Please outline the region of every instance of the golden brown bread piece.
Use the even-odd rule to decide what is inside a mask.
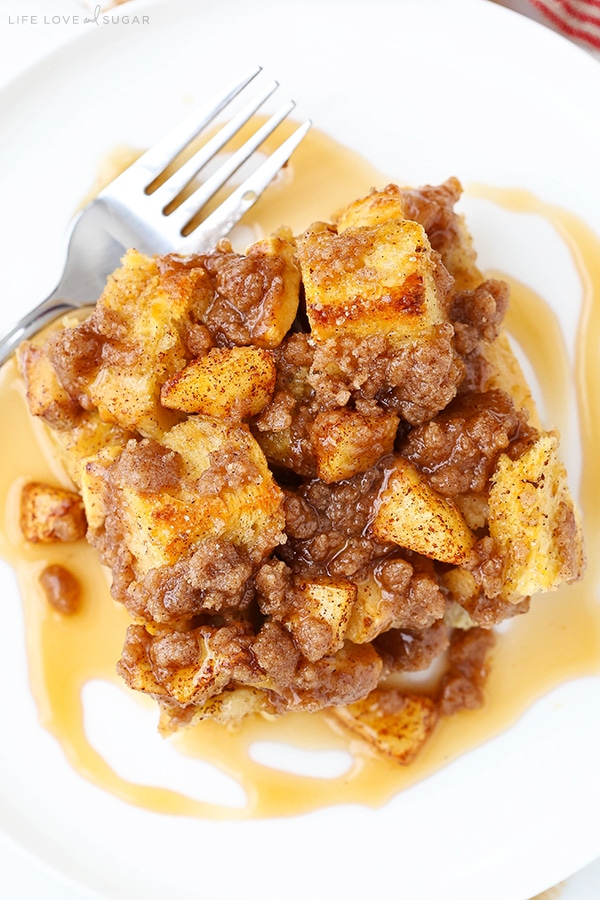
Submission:
[[[468,526],[459,509],[453,501],[431,488],[421,473],[410,461],[399,455],[390,469],[385,487],[380,493],[371,528],[375,536],[383,541],[389,541],[442,562],[459,564],[463,562],[476,542],[475,536]]]
[[[204,356],[192,361],[161,387],[161,402],[163,406],[186,413],[199,413],[210,416],[235,420],[247,419],[259,414],[271,399],[275,387],[277,371],[269,350],[248,346],[250,347],[213,348]]]
[[[578,518],[570,497],[566,471],[558,455],[558,436],[554,433],[542,433],[536,441],[514,461],[506,453],[499,457],[489,493],[489,530],[506,562],[502,597],[510,602],[518,602],[525,597],[541,591],[553,590],[583,570],[585,563]]]
[[[438,713],[435,701],[421,694],[413,694],[390,688],[375,690],[365,698],[353,704],[335,709],[335,717],[349,732],[362,740],[379,754],[406,765],[412,762],[433,730],[438,718]]]
[[[307,314],[315,340],[322,341],[341,334],[366,337],[376,334],[389,335],[393,345],[426,332],[433,326],[445,321],[443,302],[436,280],[437,268],[426,232],[418,223],[397,219],[390,219],[375,225],[356,225],[341,232],[326,228],[310,230],[298,241],[298,252],[306,295]]]
[[[84,538],[86,533],[86,518],[84,506],[78,493],[61,487],[38,482],[29,482],[22,486],[20,497],[20,525],[23,535],[28,542],[33,543],[73,542]]]

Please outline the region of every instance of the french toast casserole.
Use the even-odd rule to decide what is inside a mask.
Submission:
[[[410,762],[441,716],[481,706],[498,623],[528,611],[531,596],[580,579],[585,563],[581,530],[554,432],[543,428],[502,326],[510,295],[506,283],[482,277],[464,218],[454,210],[462,189],[456,178],[437,186],[374,189],[326,222],[316,222],[298,236],[285,228],[238,253],[224,240],[209,254],[151,257],[129,250],[87,319],[65,321],[48,336],[24,343],[17,354],[31,413],[45,421],[74,488],[70,491],[43,484],[26,484],[22,499],[22,528],[31,541],[71,540],[86,536],[112,574],[112,595],[132,616],[117,669],[129,687],[157,698],[164,734],[209,716],[230,725],[247,715],[326,710],[341,727],[401,763]],[[422,681],[412,674],[434,671],[436,676]]]

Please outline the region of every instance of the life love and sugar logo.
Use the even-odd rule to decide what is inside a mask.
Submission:
[[[16,26],[35,26],[46,25],[75,27],[80,26],[92,27],[97,26],[121,25],[128,26],[150,24],[150,16],[146,14],[141,15],[117,11],[114,7],[107,11],[99,4],[92,10],[79,13],[49,10],[42,13],[36,11],[8,15],[8,24]]]

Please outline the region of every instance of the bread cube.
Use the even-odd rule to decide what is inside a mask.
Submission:
[[[357,594],[356,585],[344,579],[331,580],[327,579],[304,579],[298,578],[295,582],[295,593],[297,598],[293,611],[286,616],[284,623],[292,634],[298,647],[308,660],[312,662],[337,652],[343,645],[350,616]]]
[[[270,464],[284,466],[289,465],[293,455],[293,438],[291,429],[287,428],[277,432],[256,430],[254,433],[259,444]]]
[[[88,536],[91,540],[103,527],[106,519],[105,470],[109,468],[120,455],[124,447],[123,443],[115,443],[99,448],[96,454],[85,458],[84,463],[80,470],[80,490],[88,524]]]
[[[292,326],[298,309],[300,290],[300,273],[296,262],[295,247],[291,231],[284,227],[274,234],[250,245],[245,253],[247,257],[277,258],[282,268],[277,278],[273,279],[261,308],[261,315],[252,328],[252,345],[264,348],[274,348],[279,345]]]
[[[347,206],[339,215],[336,222],[338,233],[348,229],[366,226],[375,226],[392,219],[403,219],[407,218],[401,189],[396,184],[390,184],[381,190],[373,189],[365,196],[357,199]]]
[[[267,405],[273,393],[277,374],[271,353],[267,350],[251,346],[246,347],[214,348],[205,356],[193,361],[162,386],[161,401],[164,406],[187,413],[199,413],[210,416],[239,420],[256,415]]]
[[[29,482],[22,487],[20,501],[20,527],[25,539],[31,543],[74,542],[85,537],[87,526],[83,503],[79,495],[73,491],[39,482]]]
[[[197,662],[189,665],[176,668],[172,673],[162,673],[161,681],[170,696],[183,706],[200,702],[204,702],[206,698],[219,693],[230,681],[230,671],[222,665],[222,661],[211,649],[208,641],[202,643],[201,648]]]
[[[88,461],[95,458],[100,451],[113,459],[117,456],[132,436],[115,424],[103,421],[95,410],[85,413],[73,428],[55,433],[57,455],[64,466],[67,473],[80,491],[85,477],[85,471]]]
[[[372,576],[357,583],[357,597],[352,609],[346,633],[347,639],[358,644],[370,642],[377,636],[391,627],[397,611],[390,599],[385,597],[384,593],[379,585]]]
[[[376,335],[387,335],[393,345],[401,345],[447,320],[442,300],[438,295],[436,280],[437,262],[424,229],[418,223],[405,220],[388,220],[378,224],[348,229],[339,234],[326,227],[317,227],[307,231],[298,241],[298,252],[305,289],[307,313],[314,339],[321,341],[343,335],[361,339]]]
[[[476,256],[472,239],[463,216],[456,213],[454,205],[462,193],[462,186],[458,180],[452,177],[438,187],[402,188],[394,184],[389,184],[382,189],[374,189],[367,195],[354,201],[337,216],[337,228],[339,232],[352,228],[379,224],[390,219],[417,219],[428,229],[436,229],[435,216],[440,203],[446,205],[446,217],[443,227],[447,237],[442,239],[438,248],[445,266],[454,278],[458,290],[473,289],[484,279],[476,266]]]
[[[503,331],[494,341],[483,345],[482,355],[487,364],[487,379],[485,385],[486,391],[498,389],[507,393],[512,399],[516,408],[526,410],[529,424],[539,429],[542,427],[538,411],[529,386],[518,361],[512,350],[508,336]]]
[[[60,383],[53,366],[42,348],[29,341],[25,341],[19,347],[17,353],[18,364],[25,384],[27,401],[31,414],[45,420],[53,429],[60,431],[71,428],[79,419],[83,411],[75,401],[69,396]]]
[[[257,562],[283,540],[284,515],[282,505],[283,495],[269,471],[265,457],[246,426],[207,417],[195,416],[177,425],[164,436],[160,444],[179,455],[182,475],[176,487],[152,491],[128,481],[111,490],[112,515],[118,515],[126,547],[133,556],[136,576],[141,577],[151,569],[173,564],[191,552],[197,544],[208,537],[220,537],[246,549],[251,559]],[[94,504],[94,516],[101,515],[103,468],[106,463],[100,456],[88,464],[84,496],[87,504]],[[130,451],[135,454],[135,442]]]
[[[480,588],[472,573],[465,569],[460,567],[456,567],[448,570],[441,575],[441,581],[446,591],[449,598],[457,604],[462,605],[466,604],[470,601],[475,600],[479,594]]]
[[[392,452],[400,418],[394,412],[378,416],[366,415],[350,409],[327,410],[317,415],[311,430],[311,443],[316,462],[318,478],[327,483],[341,481],[368,470],[384,456]]]
[[[489,530],[505,560],[503,599],[515,603],[539,591],[555,590],[563,582],[571,583],[582,577],[585,561],[582,533],[570,494],[565,469],[558,455],[558,436],[551,431],[541,434],[534,444],[515,460],[504,454],[500,456],[489,493]]]
[[[81,487],[82,471],[90,458],[96,455],[101,448],[109,446],[123,446],[131,435],[112,422],[103,421],[96,410],[85,410],[70,397],[59,382],[56,372],[44,348],[27,341],[18,349],[18,361],[26,388],[26,397],[31,414],[40,418],[51,428],[47,432],[53,444],[53,449],[77,489]]]
[[[455,503],[431,488],[417,468],[403,457],[397,456],[376,505],[376,512],[372,525],[372,533],[381,541],[389,541],[433,559],[443,562],[460,564],[475,544],[476,539]]]
[[[181,417],[160,404],[161,385],[186,364],[186,352],[180,326],[186,315],[192,293],[208,275],[203,269],[195,268],[179,278],[176,291],[171,280],[161,277],[156,260],[130,249],[123,259],[123,264],[109,279],[94,313],[94,318],[102,321],[103,335],[116,341],[124,352],[112,355],[103,362],[87,389],[91,401],[97,408],[102,419],[130,431],[139,431],[143,436],[157,437]]]
[[[199,705],[194,706],[193,713],[188,724],[193,725],[201,720],[209,719],[221,725],[234,726],[240,723],[242,719],[252,714],[261,713],[272,716],[276,715],[276,710],[267,691],[247,686],[230,687]],[[164,734],[168,734],[179,727],[176,717],[172,712],[172,707],[165,707],[160,720],[160,731]]]
[[[376,753],[405,765],[409,764],[419,752],[436,725],[438,717],[435,701],[426,696],[413,693],[406,693],[394,688],[377,688],[365,698],[345,707],[336,707],[333,711],[333,715],[349,732],[372,748]]]

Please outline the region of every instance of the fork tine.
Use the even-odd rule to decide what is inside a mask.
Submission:
[[[190,221],[206,204],[240,167],[262,144],[273,132],[278,125],[288,116],[295,106],[294,101],[288,101],[261,126],[257,130],[243,145],[220,165],[218,169],[169,215],[169,225],[178,226],[182,231]]]
[[[263,67],[258,67],[240,80],[232,84],[228,88],[191,114],[176,126],[173,130],[147,151],[139,158],[131,169],[137,173],[145,173],[145,187],[149,186],[187,145],[195,137],[259,74]],[[131,170],[125,170],[124,176]]]
[[[31,336],[66,309],[83,307],[97,298],[107,277],[119,263],[124,247],[134,247],[144,254],[205,252],[215,247],[248,211],[286,163],[312,126],[310,120],[301,125],[272,153],[251,174],[232,194],[202,221],[200,214],[207,200],[252,154],[295,107],[291,101],[257,129],[241,148],[230,156],[222,171],[208,178],[201,193],[194,194],[171,213],[166,214],[161,206],[163,195],[159,187],[151,194],[147,189],[152,183],[201,130],[215,118],[249,83],[263,68],[257,67],[220,96],[186,119],[99,192],[80,212],[72,222],[68,234],[62,275],[56,289],[0,340],[0,363],[4,362],[22,340]],[[246,122],[263,101],[254,99],[231,123],[212,144],[211,154],[216,153],[238,130],[243,116]],[[195,173],[203,159],[196,156],[183,174]],[[278,86],[276,82],[261,94],[266,99]]]
[[[156,193],[160,198],[163,210],[189,183],[201,170],[250,119],[279,86],[278,82],[272,81],[235,116],[223,125],[215,135],[204,145],[184,164],[156,189]]]
[[[228,234],[241,218],[253,205],[284,165],[310,129],[312,122],[308,119],[294,131],[234,192],[211,214],[200,225],[202,234],[200,240],[194,230],[182,240],[178,248],[179,252],[200,252],[214,247],[219,240]]]

